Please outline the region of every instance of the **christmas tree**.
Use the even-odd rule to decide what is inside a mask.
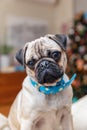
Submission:
[[[67,49],[69,60],[69,64],[67,68],[68,75],[71,76],[72,76],[74,72],[75,74],[76,72],[77,76],[72,85],[73,86],[74,96],[74,97],[79,98],[80,98],[87,94],[87,13],[81,13],[76,15],[74,21],[74,25],[69,31],[69,35],[71,42],[68,47],[68,51]]]

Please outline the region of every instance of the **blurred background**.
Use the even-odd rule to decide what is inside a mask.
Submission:
[[[5,114],[6,115],[7,115],[10,107],[17,94],[20,90],[22,86],[22,82],[26,74],[24,70],[23,66],[19,65],[15,59],[15,55],[18,49],[23,47],[26,42],[28,42],[45,35],[46,34],[52,34],[63,33],[69,35],[70,39],[70,43],[68,45],[67,51],[69,59],[69,61],[66,72],[70,78],[74,73],[77,73],[77,77],[74,81],[72,85],[74,94],[73,98],[73,102],[77,101],[79,99],[87,94],[87,5],[87,0],[34,0],[1,0],[0,3],[0,112]]]

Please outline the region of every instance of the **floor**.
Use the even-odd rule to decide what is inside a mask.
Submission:
[[[7,117],[9,112],[10,108],[11,105],[9,103],[8,105],[4,105],[0,106],[0,113],[1,113]]]

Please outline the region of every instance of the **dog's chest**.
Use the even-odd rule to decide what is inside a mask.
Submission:
[[[45,112],[48,111],[61,109],[61,108],[66,106],[68,103],[68,105],[71,104],[72,96],[72,91],[71,87],[69,87],[58,93],[54,95],[52,94],[53,95],[49,94],[51,95],[46,95],[40,92],[39,92],[37,88],[33,87],[29,81],[29,80],[28,76],[23,83],[23,87],[22,91],[23,95],[22,98],[23,102],[22,106],[23,104],[23,108],[25,108],[25,112],[23,113],[27,113],[24,115],[29,115],[27,114],[33,111],[41,111]]]
[[[25,115],[26,118],[30,118],[28,119],[32,121],[30,122],[33,122],[32,126],[32,130],[59,130],[58,128],[59,120],[60,120],[58,108],[58,103],[57,103],[58,101],[56,96],[53,97],[45,96],[42,94],[38,95],[40,94],[34,94],[36,95],[29,96],[28,103],[29,101],[29,107],[27,102],[25,105],[25,101],[27,97],[25,96],[24,95],[23,107],[22,105],[23,109],[22,114]]]
[[[36,108],[36,110],[35,108],[36,113],[34,121],[33,128],[32,130],[59,130],[62,128],[59,128],[60,124],[60,122],[62,115],[62,108],[66,106],[68,102],[68,98],[69,98],[66,94],[66,96],[61,93],[61,97],[59,94],[52,96],[54,95],[46,96],[44,97],[40,95],[36,96],[36,99],[34,99],[35,103],[33,107]],[[63,97],[64,96],[66,97]]]
[[[38,117],[34,120],[34,123],[32,127],[32,130],[59,130],[59,124],[60,118],[58,118],[57,111],[51,111],[47,112],[44,113],[42,112],[43,113],[38,113]],[[39,114],[40,114],[40,115],[39,116]]]
[[[54,95],[45,95],[41,93],[38,92],[30,96],[29,97],[30,106],[32,110],[35,109],[33,110],[40,111],[48,111],[61,109],[61,108],[66,106],[67,105],[71,103],[72,95],[70,91],[71,91],[71,90],[68,92],[69,89],[70,89],[72,88],[68,88],[68,89],[67,89],[62,92],[58,93]]]
[[[67,105],[70,105],[71,103],[72,95],[72,91],[71,87],[66,89],[62,92],[58,93],[55,95],[45,95],[37,91],[34,92],[33,90],[33,94],[32,94],[28,92],[23,90],[22,101],[23,99],[23,105],[22,103],[23,111],[24,115],[29,116],[27,115],[31,115],[29,114],[33,112],[32,111],[36,112],[36,113],[40,111],[41,112],[47,112],[55,110],[59,110]]]
[[[26,91],[26,89],[23,90],[22,101],[23,105],[22,103],[22,110],[24,111],[21,111],[22,115],[24,115],[25,118],[29,118],[29,121],[33,122],[32,126],[32,130],[60,130],[59,127],[60,120],[61,116],[62,109],[64,106],[65,108],[67,104],[70,105],[71,101],[72,94],[71,87],[66,89],[62,92],[58,93],[55,95],[45,95],[39,92],[34,89],[33,91]]]

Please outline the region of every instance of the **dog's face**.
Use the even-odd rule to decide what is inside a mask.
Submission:
[[[54,84],[59,81],[62,77],[64,73],[66,68],[67,62],[66,50],[67,38],[66,36],[61,34],[62,35],[47,35],[44,37],[40,37],[42,38],[36,39],[37,40],[25,44],[24,48],[19,50],[16,56],[16,58],[21,64],[25,66],[27,74],[37,82],[43,85],[48,86]]]

